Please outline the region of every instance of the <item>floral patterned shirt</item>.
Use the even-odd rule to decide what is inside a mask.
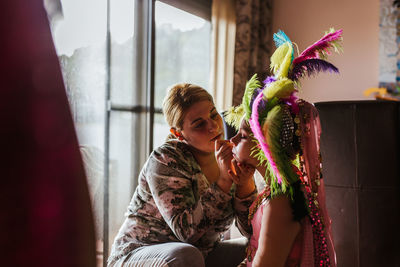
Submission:
[[[177,140],[171,140],[166,142],[160,147],[153,151],[141,171],[138,186],[128,207],[125,220],[113,244],[109,261],[115,260],[125,255],[136,248],[141,246],[169,242],[184,242],[192,244],[201,250],[205,257],[220,240],[223,233],[228,230],[235,217],[237,226],[243,235],[249,237],[251,227],[248,224],[248,208],[254,200],[257,194],[256,189],[248,198],[242,199],[235,197],[234,185],[229,194],[225,193],[215,184],[210,184],[189,149],[188,145]]]

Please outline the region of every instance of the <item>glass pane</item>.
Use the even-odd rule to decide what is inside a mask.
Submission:
[[[111,43],[111,97],[112,103],[131,105],[136,105],[137,99],[135,96],[134,85],[134,71],[136,68],[135,63],[134,39],[134,7],[135,1],[129,0],[121,0],[117,1],[110,1],[110,21]]]
[[[132,173],[133,165],[134,160],[132,156],[132,150],[136,149],[134,141],[134,133],[132,126],[135,125],[138,116],[129,112],[111,112],[110,139],[110,174],[109,197],[109,248],[111,248],[112,243],[124,219],[124,214],[128,205],[134,189],[133,183],[135,178]]]
[[[155,48],[156,52],[155,63],[155,107],[162,107],[162,101],[166,93],[166,89],[171,85],[180,82],[186,82],[196,84],[206,89],[209,87],[210,59],[210,51],[211,23],[201,18],[156,0],[155,14],[156,30],[156,41]]]
[[[154,119],[154,145],[153,143],[154,148],[156,148],[163,144],[170,132],[169,131],[170,129],[164,118],[163,114],[155,114]]]
[[[97,242],[98,265],[102,265],[103,215],[104,148],[105,116],[106,53],[105,44],[106,38],[107,0],[62,0],[63,18],[52,23],[53,38],[60,61],[68,98],[73,116],[88,180],[90,194],[94,211]]]
[[[140,129],[145,129],[146,121],[145,114],[126,112],[112,111],[110,121],[110,155],[109,159],[110,169],[109,200],[109,212],[108,216],[109,226],[109,249],[111,249],[112,244],[125,218],[124,215],[137,184],[138,175],[146,158],[145,153],[137,153],[144,150],[146,143],[142,141],[144,135]]]

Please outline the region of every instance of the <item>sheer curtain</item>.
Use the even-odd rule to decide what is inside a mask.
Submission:
[[[256,71],[262,79],[268,74],[269,64],[272,48],[272,0],[219,0],[212,3],[212,46],[210,87],[218,109],[222,111],[228,109],[230,106],[240,104],[242,98],[246,82]]]
[[[235,46],[236,23],[235,4],[235,0],[221,0],[212,2],[212,44],[211,67],[211,71],[210,88],[218,110],[223,111],[227,109],[232,105],[233,94],[233,78],[234,68]]]

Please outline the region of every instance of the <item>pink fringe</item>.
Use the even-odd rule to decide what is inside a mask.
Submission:
[[[278,180],[278,182],[280,185],[282,180],[275,162],[274,162],[273,158],[269,149],[269,147],[265,140],[265,138],[258,120],[259,117],[258,112],[258,106],[263,96],[263,92],[261,91],[256,97],[252,106],[252,114],[250,119],[249,120],[250,127],[255,137],[260,143],[261,148],[267,158],[272,169],[274,173]]]
[[[305,102],[303,107],[300,111],[300,116],[302,128],[301,141],[303,148],[304,167],[307,174],[306,178],[313,193],[317,193],[317,195],[319,206],[325,227],[324,231],[330,260],[330,267],[337,267],[336,256],[332,235],[331,222],[328,211],[326,207],[325,192],[324,179],[320,179],[320,186],[315,187],[314,181],[319,178],[318,174],[320,171],[320,165],[321,163],[319,158],[321,127],[318,112],[312,104]],[[302,267],[315,266],[310,263],[314,261],[313,250],[314,252],[313,242],[313,238],[311,222],[307,219],[304,223],[303,243],[304,242],[303,246]]]

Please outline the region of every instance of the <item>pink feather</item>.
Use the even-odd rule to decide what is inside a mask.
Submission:
[[[285,99],[283,99],[285,103],[291,107],[291,111],[292,113],[297,115],[299,112],[299,107],[297,103],[297,101],[298,97],[296,95],[297,91],[296,91],[292,93],[289,98]]]
[[[329,52],[328,49],[333,46],[331,42],[341,39],[343,30],[337,30],[337,31],[330,33],[329,33],[322,37],[322,38],[306,49],[295,59],[294,58],[293,65],[294,65],[307,59],[319,58],[319,53],[320,51],[324,51]]]
[[[263,92],[261,91],[256,97],[252,106],[252,114],[250,119],[249,120],[250,127],[256,139],[259,141],[261,148],[268,160],[272,169],[278,180],[278,182],[280,185],[282,180],[275,162],[274,161],[268,145],[265,141],[265,138],[259,123],[258,106],[261,101],[263,96]]]

